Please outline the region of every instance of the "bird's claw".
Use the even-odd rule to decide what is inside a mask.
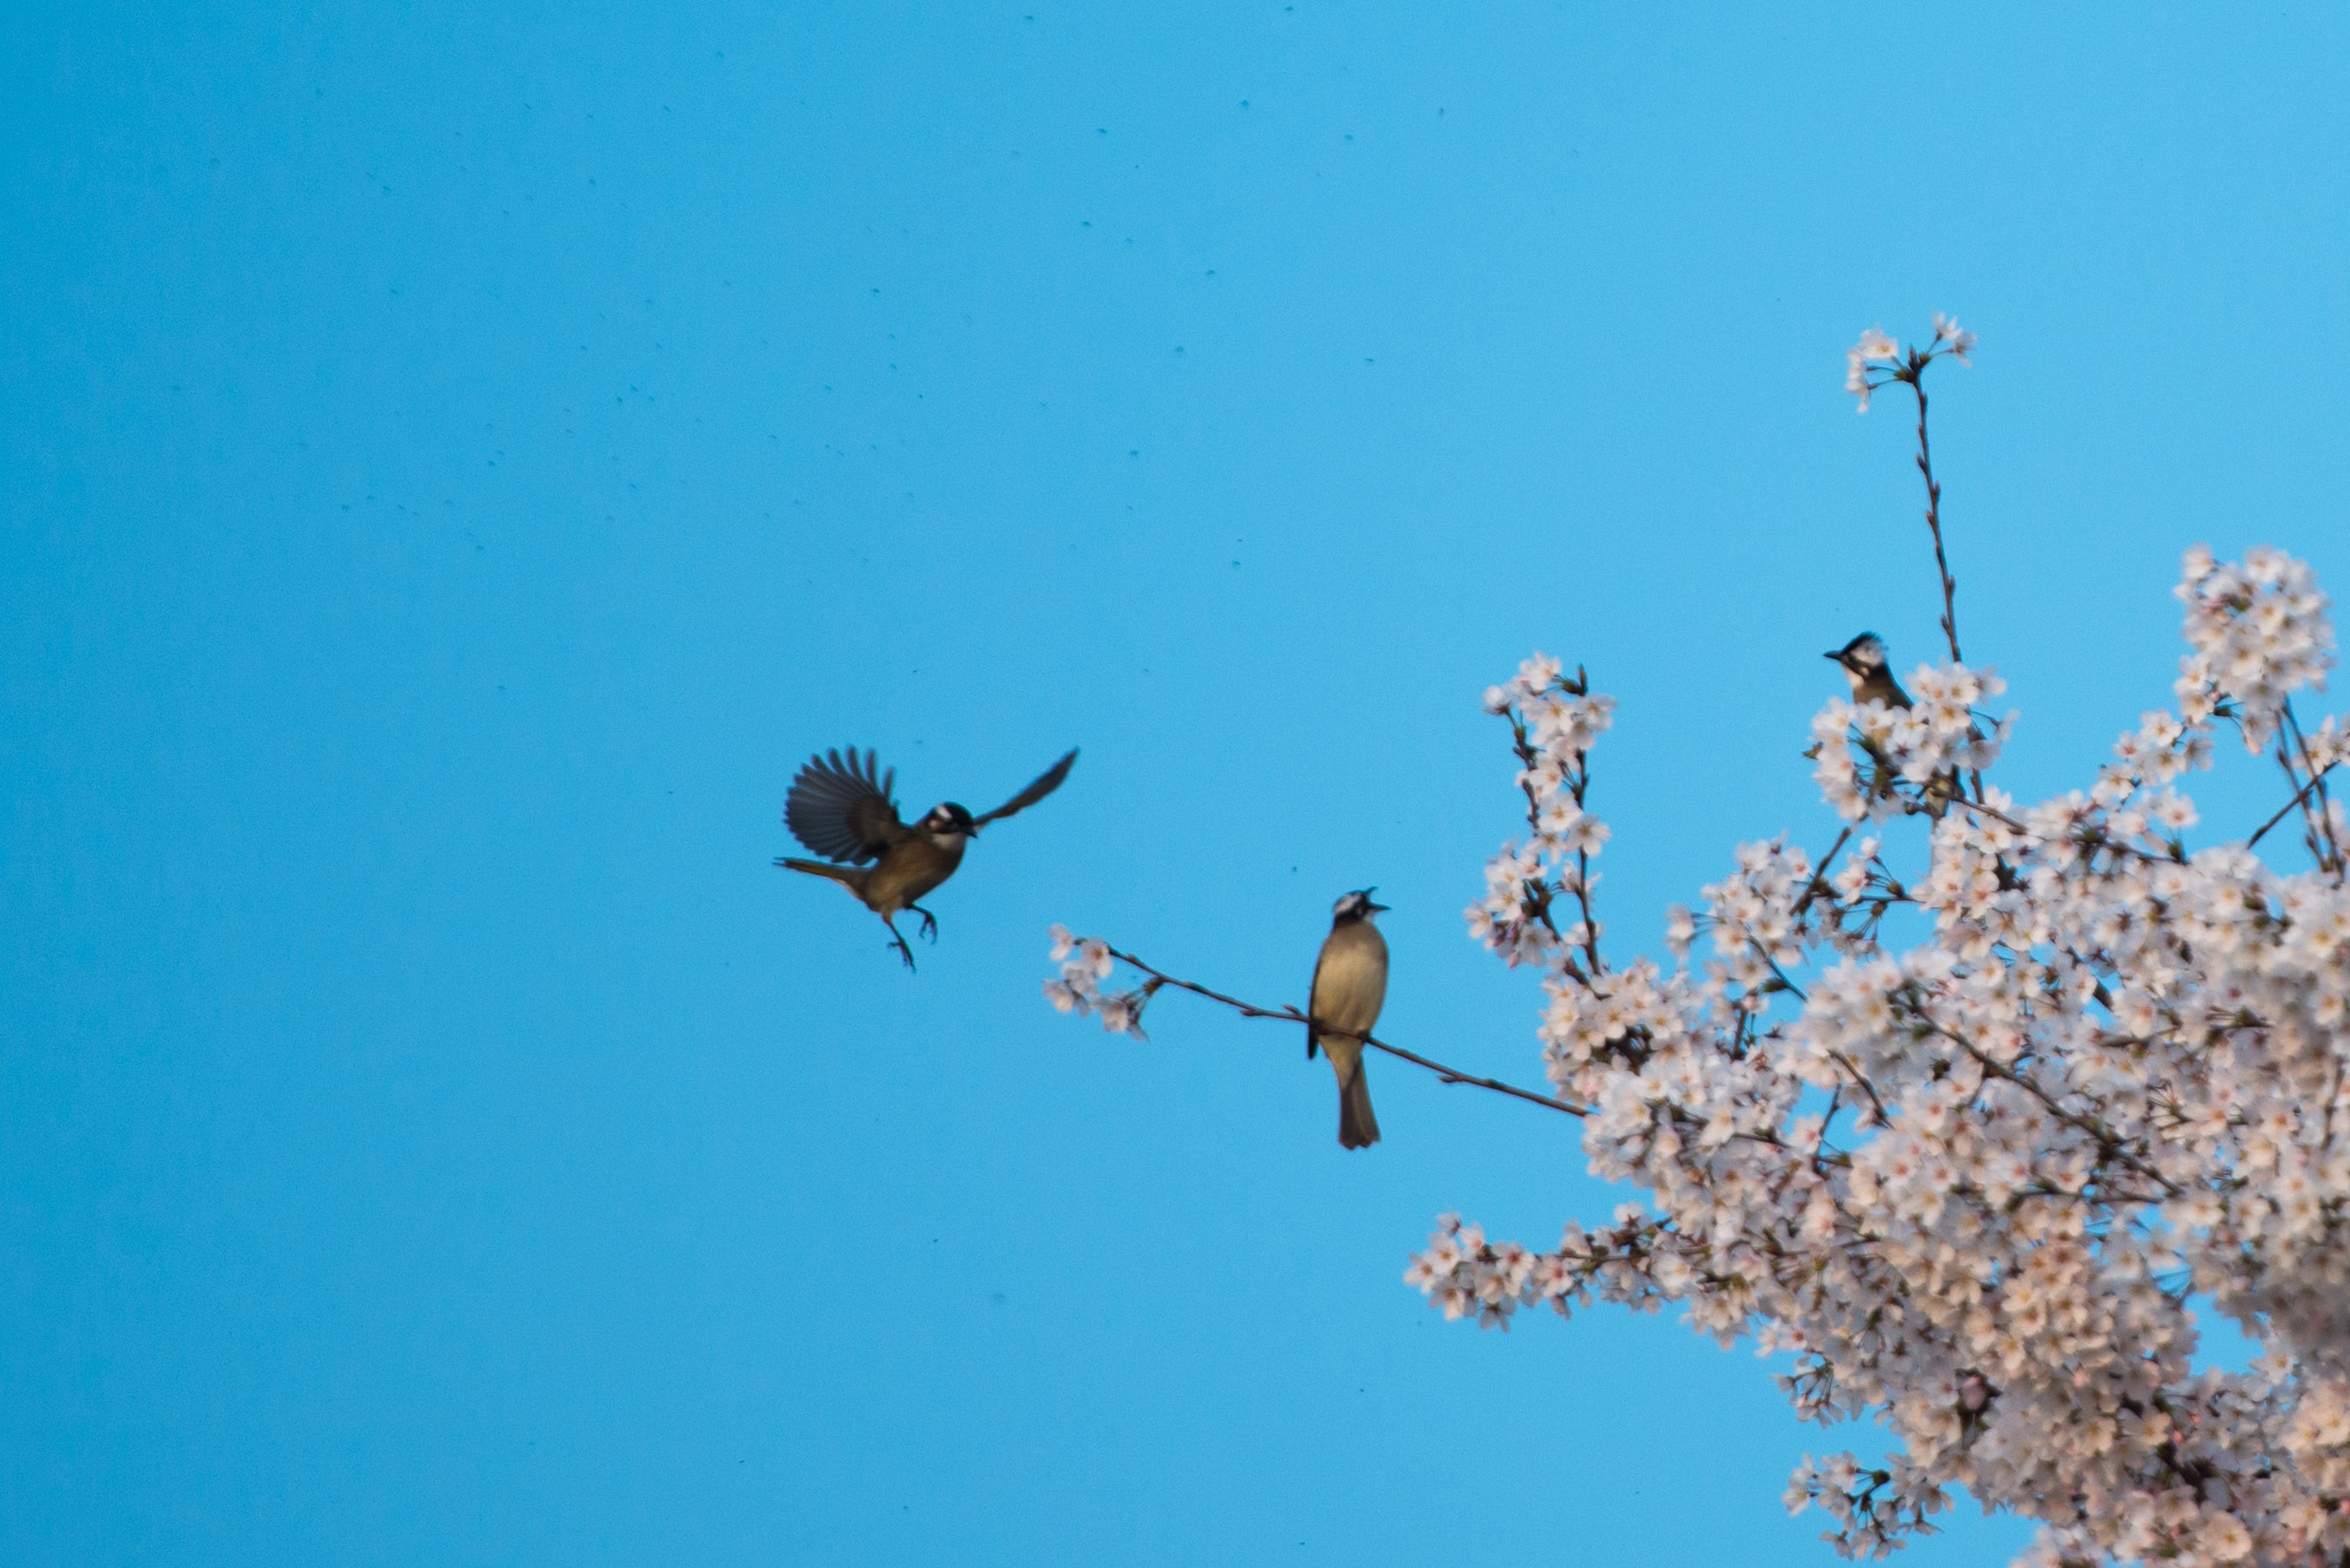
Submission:
[[[928,911],[915,908],[910,910],[920,916],[921,921],[920,932],[926,939],[934,943],[937,939],[937,922],[934,917]]]

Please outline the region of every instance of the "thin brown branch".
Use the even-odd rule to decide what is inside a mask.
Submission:
[[[1480,1087],[1579,1117],[1587,1116],[1589,1108],[1488,1077],[1468,1073],[1369,1035],[1317,1024],[1324,1033],[1358,1038],[1364,1044],[1430,1071],[1445,1083]],[[1292,1003],[1277,1008],[1262,1008],[1205,986],[1170,975],[1131,954],[1110,947],[1109,955],[1163,985],[1185,991],[1233,1009],[1243,1016],[1301,1023],[1315,1023]]]
[[[1877,1122],[1881,1126],[1890,1124],[1884,1103],[1875,1087],[1856,1062],[1843,1052],[1830,1049],[1827,1054],[1849,1074],[1855,1084],[1865,1093],[1870,1103]]]
[[[2247,849],[2255,845],[2270,831],[2302,805],[2314,790],[2317,789],[2326,775],[2335,764],[2329,763],[2326,767],[2312,776],[2301,790],[2250,836],[2247,842]]]
[[[1911,365],[1898,378],[1910,386],[1917,398],[1918,451],[1916,462],[1925,485],[1928,504],[1925,514],[1931,535],[1945,606],[1941,621],[1954,665],[1963,663],[1955,627],[1955,581],[1949,568],[1939,514],[1939,486],[1932,470],[1928,423],[1928,395],[1923,385],[1923,373],[1933,354],[1918,358],[1913,350]]]
[[[2326,770],[2318,768],[2289,700],[2282,708],[2285,729],[2299,749],[2304,768],[2311,772],[2316,790],[2314,802],[2304,807],[2304,814],[2309,819],[2309,836],[2314,855],[2322,861],[2322,868],[2339,871],[2343,853],[2334,831],[2326,788],[2323,782]],[[2327,852],[2317,855],[2316,840],[2323,836]]]
[[[1513,710],[1507,716],[1513,731],[1513,749],[1521,763],[1520,787],[1527,801],[1526,815],[1530,835],[1539,835],[1540,800],[1531,776],[1538,760],[1523,717]],[[1526,888],[1520,888],[1523,905],[1531,906],[1534,918],[1556,938],[1562,936],[1550,912],[1550,893],[1546,884],[1533,883],[1531,898]]]
[[[2072,839],[2093,849],[2101,847],[2123,856],[2131,857],[2152,863],[2163,863],[2167,858],[2100,831],[2093,841],[2086,838]],[[2025,824],[1985,804],[1958,796],[1952,803],[1978,815],[1998,821],[2021,834],[2029,835],[2032,831]]]
[[[1592,973],[1595,977],[1603,972],[1604,967],[1597,943],[1597,925],[1590,903],[1589,854],[1587,850],[1577,848],[1577,873],[1575,889],[1581,912],[1586,954]],[[1574,793],[1579,809],[1583,803],[1583,789],[1579,784]]]
[[[1987,1076],[2002,1079],[2030,1094],[2051,1116],[2095,1140],[2101,1153],[2157,1185],[2171,1197],[2179,1195],[2177,1185],[2131,1152],[2127,1138],[2095,1119],[2069,1110],[2031,1076],[1989,1055],[1966,1038],[1918,1010],[1912,1011],[1918,1026],[1954,1044],[1970,1058]]]
[[[1586,986],[1605,971],[1589,892],[1588,850],[1578,850],[1572,886],[1582,916],[1582,950],[1588,963],[1588,973],[1577,961],[1574,946],[1567,945],[1552,912],[1553,901],[1569,884],[1564,871],[1555,886],[1546,876],[1523,881],[1517,892],[1521,918],[1536,921],[1562,944],[1560,961],[1567,974]],[[1520,763],[1519,785],[1525,798],[1530,843],[1542,839],[1542,798],[1534,781],[1540,759],[1523,714],[1514,702],[1499,712],[1511,726],[1513,750]],[[1589,781],[1588,752],[1577,751],[1564,769],[1563,780],[1579,811],[1584,806]],[[1574,679],[1556,678],[1555,688],[1575,698],[1588,696],[1588,673],[1579,666]]]
[[[1832,1093],[1828,1107],[1822,1120],[1810,1158],[1814,1170],[1818,1171],[1823,1162],[1823,1152],[1827,1136],[1840,1109],[1843,1085],[1839,1084]]]
[[[1918,450],[1916,460],[1928,495],[1925,517],[1929,528],[1944,603],[1941,620],[1953,664],[1963,664],[1955,626],[1955,581],[1949,566],[1939,512],[1940,487],[1932,469],[1928,419],[1929,398],[1922,381],[1927,367],[1944,352],[1938,336],[1937,345],[1922,354],[1912,348],[1908,365],[1895,376],[1910,386],[1917,399]],[[1981,770],[1970,769],[1969,784],[1977,801],[1983,797]]]
[[[1513,709],[1505,715],[1512,727],[1513,749],[1521,765],[1520,786],[1526,799],[1526,818],[1531,837],[1540,837],[1541,799],[1531,778],[1539,760],[1522,715]],[[1582,945],[1593,978],[1606,971],[1596,940],[1597,927],[1589,898],[1588,851],[1579,849],[1574,889],[1581,915],[1584,936]],[[1564,779],[1578,810],[1585,808],[1589,779],[1588,753],[1576,752]],[[1534,916],[1555,937],[1564,938],[1550,912],[1553,892],[1546,883],[1537,885],[1527,902]],[[1579,698],[1589,695],[1588,672],[1580,665],[1572,682],[1561,677],[1556,684],[1569,695]],[[1567,961],[1569,971],[1583,979],[1570,954]]]
[[[1829,882],[1829,868],[1835,856],[1852,837],[1855,827],[1846,824],[1825,857],[1814,863],[1814,876],[1791,909],[1791,915],[1800,917],[1819,892],[1832,890]]]

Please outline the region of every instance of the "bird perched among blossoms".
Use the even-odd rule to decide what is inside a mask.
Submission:
[[[1911,700],[1889,672],[1887,646],[1874,632],[1864,632],[1838,649],[1829,651],[1824,656],[1839,663],[1848,679],[1856,705],[1877,700],[1890,708],[1910,709]]]
[[[780,857],[775,866],[837,881],[882,919],[910,971],[915,966],[910,948],[893,922],[896,913],[910,911],[921,917],[923,933],[935,941],[937,921],[915,901],[939,887],[956,871],[970,839],[985,825],[1031,806],[1061,785],[1078,754],[1075,748],[1003,806],[976,817],[954,802],[936,805],[911,827],[901,821],[891,795],[895,768],[881,775],[870,748],[860,761],[853,746],[845,757],[837,750],[812,759],[796,774],[787,795],[785,821],[804,846],[838,865]]]
[[[1830,650],[1824,656],[1838,662],[1848,679],[1856,706],[1877,701],[1889,709],[1911,709],[1913,701],[1889,671],[1887,646],[1874,632],[1864,632],[1837,650]],[[1924,790],[1922,810],[1938,821],[1960,792],[1960,781],[1954,769],[1937,774]]]
[[[1309,995],[1307,1054],[1310,1061],[1318,1047],[1326,1054],[1336,1075],[1340,1091],[1339,1143],[1351,1150],[1378,1142],[1379,1131],[1370,1101],[1363,1061],[1364,1039],[1375,1025],[1383,1006],[1388,963],[1388,947],[1373,922],[1376,914],[1388,908],[1372,901],[1373,888],[1345,894],[1334,906],[1334,923],[1318,956]]]

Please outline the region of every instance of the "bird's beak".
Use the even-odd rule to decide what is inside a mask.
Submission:
[[[1822,655],[1829,659],[1841,661],[1842,655],[1841,650],[1830,650]]]
[[[1375,902],[1372,902],[1367,905],[1367,909],[1372,911],[1382,912],[1389,910],[1391,907]]]

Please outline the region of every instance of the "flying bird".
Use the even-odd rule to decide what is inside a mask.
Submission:
[[[1339,1143],[1347,1149],[1365,1147],[1378,1141],[1380,1136],[1368,1093],[1363,1060],[1364,1040],[1375,1025],[1383,1006],[1388,963],[1388,947],[1373,922],[1375,914],[1388,908],[1372,901],[1373,888],[1346,894],[1335,903],[1333,926],[1318,957],[1309,994],[1307,1054],[1310,1061],[1318,1047],[1328,1058],[1339,1085]]]
[[[1065,781],[1078,753],[1075,748],[1004,805],[976,818],[958,803],[941,803],[910,827],[900,818],[892,796],[895,767],[882,774],[870,748],[860,760],[854,746],[844,755],[837,750],[810,759],[796,774],[788,793],[784,821],[801,844],[836,864],[779,857],[775,866],[837,881],[885,920],[894,945],[910,971],[914,966],[912,951],[894,923],[895,914],[910,911],[921,917],[923,934],[936,940],[936,917],[915,902],[945,882],[957,869],[969,841],[985,825],[1022,811],[1053,792]]]

